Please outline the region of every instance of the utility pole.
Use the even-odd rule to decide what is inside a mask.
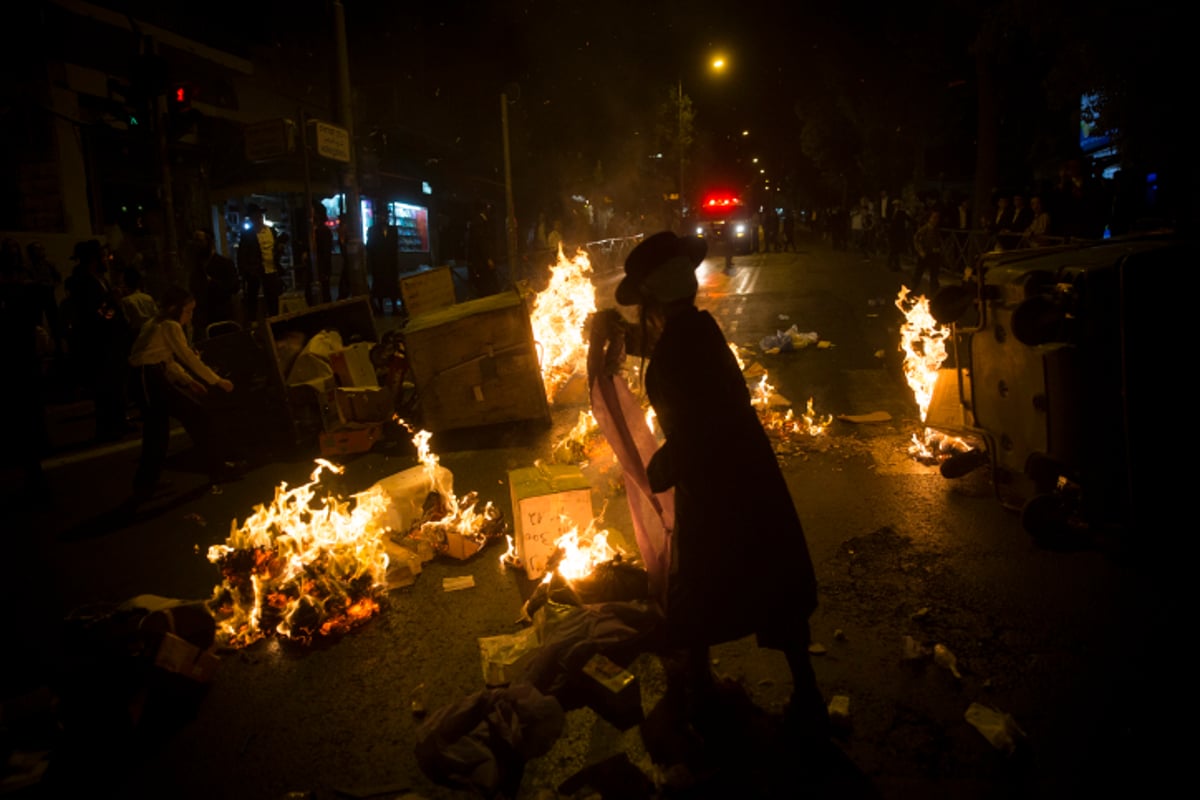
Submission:
[[[346,202],[345,207],[345,228],[347,240],[343,243],[343,269],[349,270],[351,295],[362,295],[368,293],[363,253],[361,206],[357,170],[357,157],[353,121],[353,103],[349,71],[349,60],[345,26],[344,7],[341,0],[333,0],[337,62],[337,75],[339,124],[347,130],[349,141],[349,161],[343,173],[343,185]]]
[[[164,246],[162,268],[164,276],[169,284],[184,283],[179,263],[177,223],[175,213],[169,135],[169,114],[166,94],[166,87],[157,83],[153,101],[160,199],[162,209]],[[157,43],[150,37],[143,39],[144,55],[156,58],[158,49]]]
[[[684,149],[683,134],[684,130],[683,119],[683,102],[682,81],[680,76],[678,80],[678,135],[677,144],[679,151],[679,194],[678,203],[680,232],[683,233],[684,183]]]
[[[506,199],[506,214],[505,221],[507,254],[509,277],[515,281],[518,269],[515,206],[514,207],[510,147],[508,117],[507,111],[508,101],[507,93],[501,93],[501,114],[503,141]]]

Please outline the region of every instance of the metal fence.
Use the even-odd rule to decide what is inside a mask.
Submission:
[[[1005,233],[997,234],[982,230],[970,230],[940,229],[945,268],[957,273],[963,273],[969,268],[973,269],[985,253],[1001,250],[1010,250],[1059,245],[1069,243],[1071,237],[1038,236],[1035,240],[1025,234],[1015,233]]]

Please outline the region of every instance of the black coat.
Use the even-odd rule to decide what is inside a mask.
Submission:
[[[713,644],[756,633],[764,647],[804,642],[808,618],[816,607],[816,581],[801,523],[771,444],[753,408],[746,382],[718,325],[708,313],[692,308],[670,318],[654,350],[646,372],[647,393],[667,440],[651,461],[647,471],[655,492],[674,485],[676,518],[666,616],[670,638],[682,646]]]

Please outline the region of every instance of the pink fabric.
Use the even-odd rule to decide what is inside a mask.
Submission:
[[[670,560],[670,535],[674,525],[673,491],[657,494],[651,491],[646,473],[646,465],[658,447],[658,442],[646,423],[643,411],[624,380],[618,377],[607,376],[593,380],[590,393],[593,414],[601,431],[609,442],[624,472],[624,481],[637,544],[647,571],[651,596],[665,607]]]

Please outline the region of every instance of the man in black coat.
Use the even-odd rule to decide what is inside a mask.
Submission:
[[[235,316],[234,300],[239,288],[238,274],[232,260],[216,252],[214,237],[208,230],[198,229],[193,233],[194,264],[190,284],[193,295],[197,302],[197,330],[202,336],[207,326],[214,323],[233,320]]]
[[[642,334],[634,349],[650,357],[645,376],[646,392],[666,440],[645,466],[649,487],[655,494],[673,490],[675,510],[665,607],[667,642],[689,651],[686,690],[693,713],[702,713],[713,689],[708,647],[756,633],[760,646],[783,650],[792,671],[794,692],[784,719],[800,733],[823,736],[829,721],[806,650],[810,642],[809,618],[817,605],[816,580],[801,522],[770,442],[754,410],[746,381],[720,328],[710,314],[695,307],[696,271],[707,250],[704,240],[661,232],[646,239],[630,253],[616,295],[618,304],[639,306]],[[622,349],[626,343],[614,309],[597,315],[598,324],[613,335],[606,342],[593,338],[593,346]],[[590,358],[590,363],[609,363],[608,359]]]
[[[495,294],[499,289],[493,250],[493,231],[490,219],[490,205],[480,201],[468,226],[468,251],[467,256],[469,273],[475,297],[481,297]]]

